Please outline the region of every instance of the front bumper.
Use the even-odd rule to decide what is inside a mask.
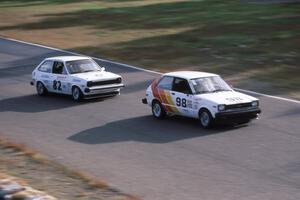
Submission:
[[[119,93],[121,88],[125,87],[125,85],[123,84],[116,84],[112,85],[96,87],[92,87],[88,88],[88,87],[84,89],[84,94],[85,98],[95,98],[100,96],[104,96],[115,95]]]
[[[257,118],[261,111],[259,108],[255,108],[255,109],[241,111],[237,111],[221,112],[215,114],[215,119],[216,121],[221,123],[226,122],[234,122],[245,121]]]
[[[119,91],[110,91],[112,92],[107,92],[103,93],[95,94],[84,95],[84,99],[89,99],[98,98],[102,98],[115,96],[119,94]]]

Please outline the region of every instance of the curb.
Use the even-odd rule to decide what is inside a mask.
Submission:
[[[3,200],[16,200],[14,199],[23,200],[58,200],[54,197],[49,195],[44,192],[37,190],[34,189],[29,186],[27,186],[24,182],[20,180],[15,177],[6,175],[4,174],[0,174],[0,199]]]

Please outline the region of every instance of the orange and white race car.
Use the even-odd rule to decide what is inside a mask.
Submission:
[[[219,75],[209,73],[190,71],[178,71],[164,74],[153,82],[146,90],[146,97],[141,101],[145,104],[148,104],[152,109],[152,113],[154,117],[160,119],[168,115],[179,115],[199,119],[201,124],[204,128],[208,128],[215,122],[222,122],[247,123],[252,119],[256,119],[261,111],[259,107],[259,100],[254,97],[234,91]]]

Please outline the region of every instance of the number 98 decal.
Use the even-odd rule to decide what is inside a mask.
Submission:
[[[177,97],[176,100],[176,105],[179,107],[187,107],[187,100],[184,98],[180,99],[182,98]]]
[[[53,83],[53,89],[56,90],[61,90],[61,82],[59,81],[54,80]]]

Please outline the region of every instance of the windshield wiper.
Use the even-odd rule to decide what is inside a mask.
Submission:
[[[217,89],[210,92],[218,92],[225,91],[229,91],[231,90],[223,89]]]
[[[85,70],[87,71],[83,71],[83,73],[87,72],[91,72],[95,70]]]
[[[200,94],[211,93],[211,91],[201,91],[196,94]]]

